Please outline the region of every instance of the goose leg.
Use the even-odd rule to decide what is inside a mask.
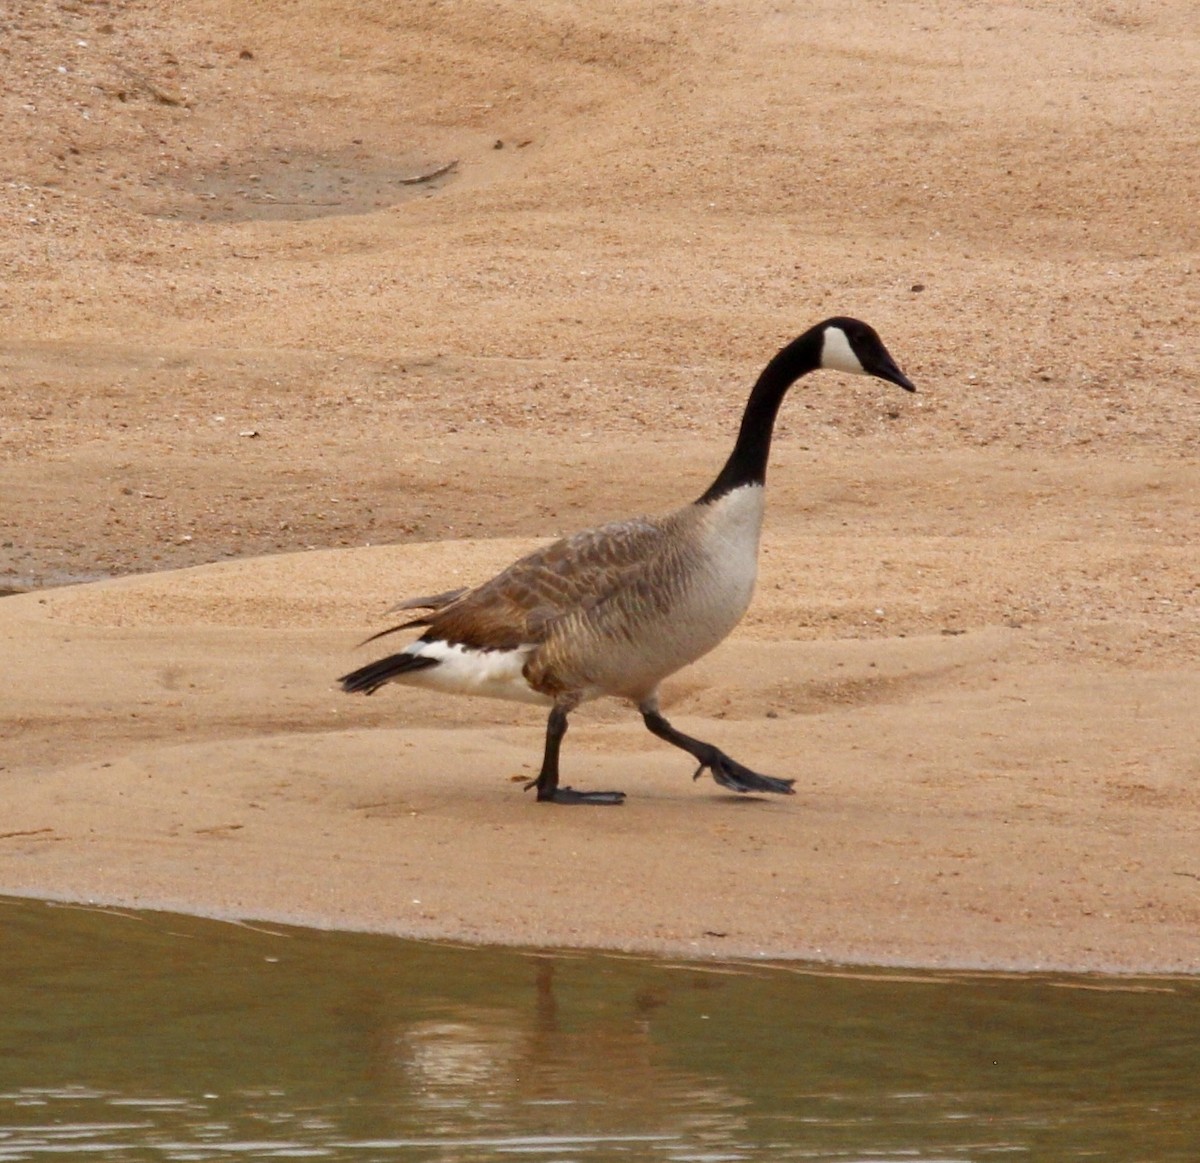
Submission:
[[[538,777],[525,785],[525,790],[537,787],[537,801],[564,804],[622,804],[625,799],[625,793],[617,791],[599,792],[587,792],[577,791],[569,787],[559,787],[559,753],[562,739],[566,732],[568,708],[557,705],[551,710],[548,720],[542,767]]]
[[[719,785],[735,792],[770,792],[778,794],[794,794],[792,779],[780,779],[759,774],[738,763],[714,746],[691,737],[675,729],[653,705],[645,704],[640,707],[646,727],[656,736],[688,752],[698,761],[699,765],[693,778],[697,780],[707,768]]]

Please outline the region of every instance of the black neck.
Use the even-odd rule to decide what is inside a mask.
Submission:
[[[781,403],[788,389],[801,377],[819,367],[823,342],[822,327],[818,326],[805,333],[776,354],[761,373],[748,399],[735,445],[722,470],[697,503],[710,503],[739,487],[752,484],[764,485],[775,419]]]

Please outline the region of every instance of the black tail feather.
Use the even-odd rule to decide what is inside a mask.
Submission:
[[[369,695],[380,687],[399,675],[437,665],[439,660],[434,658],[406,653],[398,653],[369,664],[339,679],[343,691],[347,693],[363,693]]]

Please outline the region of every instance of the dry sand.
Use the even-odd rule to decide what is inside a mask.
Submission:
[[[1197,469],[1200,36],[1190,2],[665,3],[433,3],[15,2],[0,11],[5,172],[0,194],[0,583],[32,591],[0,601],[0,891],[486,941],[929,965],[1200,970],[1200,473]],[[398,598],[482,579],[537,538],[691,499],[720,467],[750,382],[779,344],[834,312],[868,318],[921,389],[914,399],[874,381],[814,376],[784,404],[772,468],[761,586],[750,616],[725,645],[667,686],[672,719],[762,770],[798,779],[794,799],[727,796],[617,704],[578,712],[563,753],[569,782],[630,792],[620,810],[538,807],[520,788],[541,757],[539,710],[388,689],[369,700],[341,696],[331,679],[370,655],[352,649]]]

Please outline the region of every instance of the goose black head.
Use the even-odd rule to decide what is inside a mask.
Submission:
[[[834,317],[822,324],[822,344],[820,362],[822,368],[873,376],[895,384],[908,391],[916,391],[915,386],[902,372],[873,328],[860,320],[848,317]]]

